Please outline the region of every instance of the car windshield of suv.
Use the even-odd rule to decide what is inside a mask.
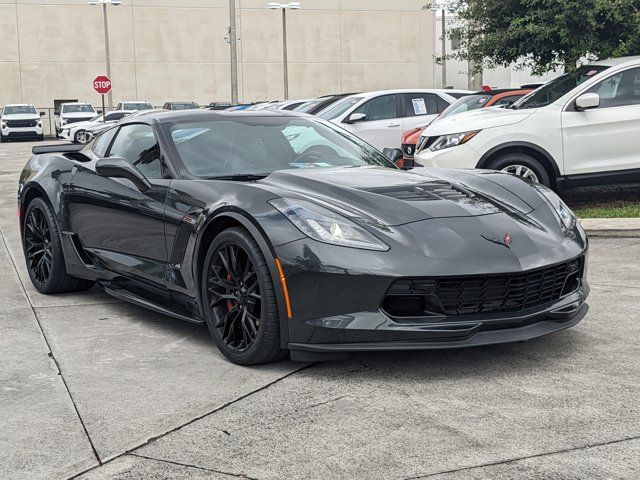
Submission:
[[[363,97],[349,97],[333,105],[332,105],[318,113],[317,116],[323,119],[327,120],[331,120],[337,118],[363,99]]]
[[[483,108],[489,101],[493,97],[489,94],[479,94],[462,97],[451,105],[440,115],[440,119],[448,117],[469,111]]]
[[[72,105],[64,105],[61,110],[65,113],[95,113],[95,112],[94,108],[90,105],[85,104],[79,105],[74,104]]]
[[[292,169],[318,169],[336,167],[378,166],[396,168],[386,157],[372,147],[345,131],[313,119],[293,117],[246,117],[240,118],[171,123],[164,126],[167,137],[171,138],[179,157],[187,169],[194,175],[207,178],[254,175],[263,178],[277,170]]]
[[[126,103],[125,105],[125,109],[130,110],[152,110],[153,108],[152,104],[146,103]]]
[[[173,103],[172,106],[172,110],[181,110],[196,109],[200,107],[195,103]]]
[[[609,67],[601,65],[590,66],[586,65],[578,68],[574,71],[563,75],[553,80],[515,102],[508,108],[517,109],[526,109],[546,107],[568,93],[575,88],[591,78],[609,68]]]
[[[18,106],[5,106],[4,108],[3,115],[24,114],[38,114],[38,113],[34,106],[30,105],[20,105]]]
[[[310,101],[302,104],[293,109],[293,111],[305,113],[311,110],[321,103],[321,102],[325,100],[318,99],[316,100]]]

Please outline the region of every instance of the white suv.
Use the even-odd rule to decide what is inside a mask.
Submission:
[[[64,127],[72,123],[88,121],[95,117],[97,113],[93,106],[87,103],[74,102],[72,103],[62,103],[60,106],[60,110],[55,115],[56,136],[58,137]]]
[[[153,110],[154,108],[152,104],[146,101],[124,101],[119,103],[118,103],[115,109],[116,110],[134,111]]]
[[[437,89],[408,89],[400,90],[377,91],[349,96],[331,105],[316,115],[337,124],[369,143],[381,151],[386,148],[399,148],[401,144],[401,138],[403,133],[411,129],[429,124],[452,103],[462,96],[471,94],[475,92],[460,90]]]
[[[455,168],[485,168],[510,172],[558,189],[571,186],[620,181],[634,181],[640,179],[640,56],[605,60],[582,66],[548,83],[514,103],[511,107],[482,109],[435,121],[423,133],[417,147],[416,162],[428,167]]]
[[[0,141],[5,141],[10,138],[35,138],[39,140],[43,140],[43,127],[41,117],[45,113],[39,113],[33,105],[29,104],[13,104],[4,106],[0,115]]]

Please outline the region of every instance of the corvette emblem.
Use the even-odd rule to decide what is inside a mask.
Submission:
[[[510,249],[510,246],[513,240],[513,238],[510,233],[506,233],[501,239],[484,235],[482,235],[483,238],[488,241],[499,245],[505,246],[505,247]]]

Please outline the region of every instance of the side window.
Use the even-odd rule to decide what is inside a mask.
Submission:
[[[165,103],[163,107],[163,109],[167,110],[171,109],[171,107],[169,103]]]
[[[636,105],[640,104],[640,68],[633,68],[614,75],[593,86],[587,93],[597,93],[600,97],[600,108],[616,107],[621,106]]]
[[[163,178],[162,165],[159,147],[151,126],[144,124],[129,124],[120,128],[109,151],[109,156],[116,156],[123,157],[141,171],[147,178],[154,179],[158,179]]]
[[[365,121],[372,121],[392,119],[398,117],[396,101],[396,94],[391,95],[383,95],[370,100],[359,107],[352,113],[364,113],[366,117]]]
[[[403,94],[405,117],[411,117],[435,114],[438,110],[437,101],[436,96],[432,94],[416,93],[414,94]]]
[[[118,128],[112,128],[102,133],[95,139],[92,150],[97,156],[101,158],[106,156],[107,150]]]
[[[437,101],[438,113],[441,113],[449,107],[449,103],[447,102],[442,98],[438,96],[435,97],[437,97]]]
[[[110,113],[106,114],[105,119],[107,121],[114,121],[119,120],[124,117],[124,113],[120,112],[116,112],[114,113]]]

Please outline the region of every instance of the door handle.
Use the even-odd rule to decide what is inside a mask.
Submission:
[[[394,127],[398,127],[401,125],[398,123],[391,123],[386,126],[390,128]]]

